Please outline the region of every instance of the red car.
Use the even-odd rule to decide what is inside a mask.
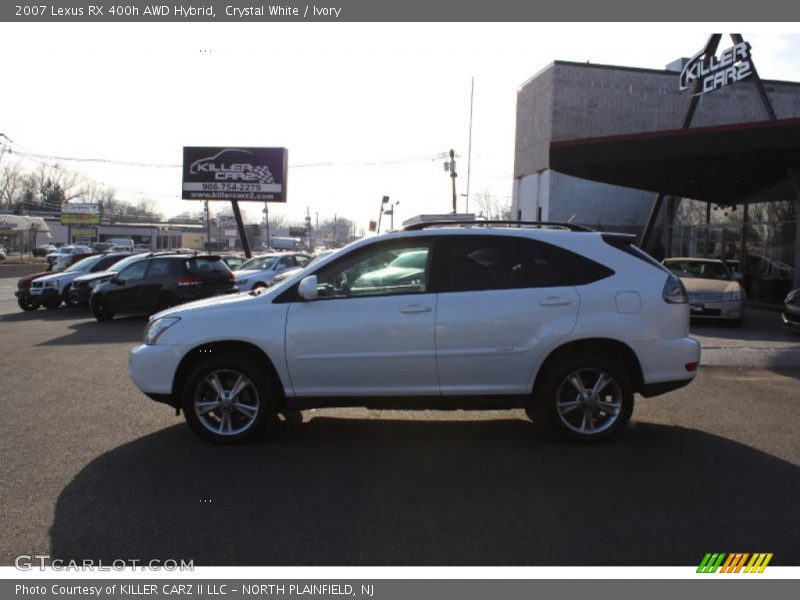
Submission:
[[[20,308],[26,311],[30,311],[38,309],[40,305],[38,299],[32,297],[30,290],[32,282],[36,279],[43,276],[50,275],[56,272],[62,271],[70,266],[87,257],[93,255],[88,253],[79,254],[65,255],[57,259],[53,266],[53,270],[35,273],[18,279],[17,289],[15,292]]]

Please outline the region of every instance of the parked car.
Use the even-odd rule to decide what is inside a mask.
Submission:
[[[82,254],[90,254],[93,252],[89,247],[81,245],[65,245],[59,247],[53,252],[46,255],[45,259],[48,265],[48,268],[52,270],[53,265],[58,258],[65,255]]]
[[[113,245],[109,242],[97,242],[92,244],[92,250],[96,252],[103,252],[110,251]]]
[[[109,253],[89,256],[67,268],[63,272],[51,274],[35,279],[32,283],[30,292],[33,298],[47,309],[54,309],[60,306],[62,302],[66,302],[68,306],[76,306],[69,295],[74,279],[82,275],[93,272],[104,271],[129,254],[122,253]]]
[[[738,280],[733,276],[724,261],[716,259],[686,258],[667,258],[661,263],[680,279],[688,292],[691,316],[712,319],[722,319],[741,326],[744,316],[745,292]]]
[[[107,269],[100,271],[96,271],[76,277],[72,282],[71,286],[68,293],[68,304],[71,306],[89,306],[89,302],[92,291],[100,284],[112,278],[120,271],[137,261],[145,258],[152,254],[135,253],[137,254],[121,253],[121,259],[111,265]]]
[[[7,253],[5,247],[1,246],[0,247],[0,260],[5,260],[7,257]]]
[[[90,254],[73,254],[71,255],[64,255],[57,259],[53,266],[52,270],[35,273],[23,277],[18,280],[15,295],[17,297],[19,306],[22,310],[29,311],[37,310],[41,305],[39,295],[35,297],[31,294],[31,288],[33,281],[39,278],[63,271],[72,265],[92,255]]]
[[[306,253],[271,253],[250,259],[234,272],[237,288],[242,291],[246,291],[268,287],[278,273],[291,268],[303,267],[312,258]]]
[[[33,257],[44,257],[51,253],[56,251],[57,247],[52,244],[44,244],[36,247],[33,251]]]
[[[570,224],[566,230],[522,225],[497,227],[477,226],[416,225],[400,232],[363,238],[267,291],[196,302],[152,315],[146,328],[144,343],[130,351],[129,369],[132,380],[149,397],[180,409],[192,431],[211,442],[232,443],[251,437],[272,414],[325,406],[364,406],[372,408],[524,408],[533,420],[549,423],[567,437],[586,442],[605,440],[619,432],[631,415],[636,391],[649,398],[691,383],[700,361],[700,343],[688,337],[689,309],[687,294],[678,278],[631,243],[635,236],[596,233]],[[366,274],[385,268],[385,257],[411,254],[426,253],[423,270],[410,280],[380,279],[360,288],[346,272]]]
[[[232,271],[239,269],[248,259],[244,256],[239,254],[221,254],[220,256]]]
[[[800,287],[789,292],[785,299],[784,308],[782,315],[783,322],[787,325],[796,328],[800,328]]]
[[[276,285],[290,278],[299,272],[312,266],[325,257],[337,251],[337,249],[326,249],[314,254],[308,262],[302,267],[297,267],[286,269],[277,274],[271,281],[270,286]]]
[[[89,303],[93,316],[98,320],[110,320],[117,314],[149,314],[179,304],[216,295],[236,292],[233,274],[218,255],[196,255],[155,253],[129,265],[107,281],[96,286],[91,295]]]

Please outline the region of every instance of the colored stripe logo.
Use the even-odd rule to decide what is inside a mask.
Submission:
[[[703,559],[697,569],[697,573],[741,573],[763,573],[773,557],[773,553],[706,553]]]

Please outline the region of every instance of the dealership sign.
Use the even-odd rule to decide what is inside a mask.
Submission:
[[[192,200],[220,200],[285,202],[288,158],[288,151],[284,148],[199,147],[184,147],[183,168],[182,198]]]
[[[62,204],[61,217],[61,225],[98,225],[100,221],[99,205],[95,203],[82,203],[72,202]]]
[[[704,94],[721,88],[749,77],[753,72],[749,43],[742,41],[723,51],[719,57],[712,56],[706,60],[705,55],[705,49],[696,54],[685,66],[680,75],[680,90],[695,89],[697,94]]]

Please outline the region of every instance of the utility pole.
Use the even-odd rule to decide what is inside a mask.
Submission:
[[[471,82],[470,111],[469,132],[468,155],[468,167],[466,189],[466,205],[465,212],[469,214],[469,200],[470,184],[471,162],[471,146],[472,134],[473,112],[474,86],[474,77],[472,77]]]
[[[268,249],[271,247],[270,224],[269,221],[269,217],[268,202],[265,201],[265,206],[264,211],[265,215],[266,235],[266,245]]]
[[[209,202],[207,199],[205,202],[206,221],[207,241],[206,248],[208,252],[211,252],[211,246],[210,223],[210,219]]]
[[[457,213],[456,181],[457,174],[456,171],[455,154],[454,149],[450,149],[449,153],[450,159],[449,170],[452,183],[452,202],[453,214]]]
[[[384,205],[388,203],[390,199],[389,196],[383,196],[382,199],[380,207],[379,218],[376,233],[380,234],[380,228],[381,224],[382,216],[384,213]]]

